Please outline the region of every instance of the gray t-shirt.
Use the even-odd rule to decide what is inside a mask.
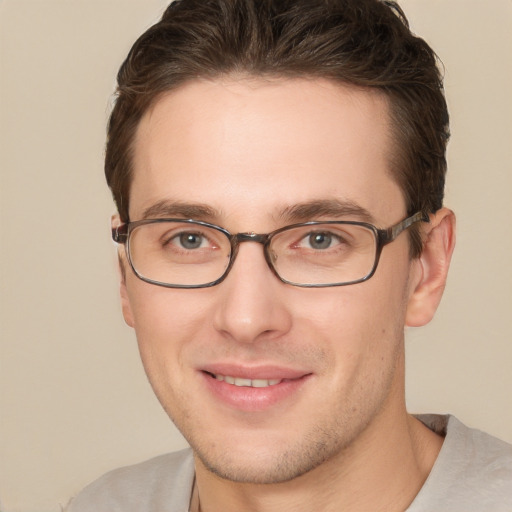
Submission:
[[[417,417],[432,430],[446,437],[442,448],[428,478],[407,512],[512,512],[512,446],[480,431],[466,427],[453,416],[422,415]],[[70,504],[67,512],[188,512],[194,480],[194,463],[191,450],[186,450],[161,456],[139,464],[115,470],[105,475],[84,489]]]

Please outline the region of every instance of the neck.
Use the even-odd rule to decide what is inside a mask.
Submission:
[[[387,512],[402,511],[410,505],[426,480],[442,445],[442,439],[418,421],[406,413],[404,400],[398,400],[390,396],[391,406],[384,407],[354,442],[318,467],[299,477],[287,482],[272,484],[248,484],[228,481],[210,473],[196,457],[197,496],[195,509],[204,512],[233,512],[241,510],[249,512],[309,512],[316,509],[325,512],[382,510]],[[391,391],[403,395],[403,388]]]

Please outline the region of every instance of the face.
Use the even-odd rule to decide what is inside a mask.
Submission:
[[[194,449],[199,465],[225,478],[242,482],[267,483],[288,480],[341,456],[362,439],[370,427],[380,423],[403,406],[403,331],[408,301],[413,289],[417,263],[409,260],[406,233],[384,249],[375,275],[369,281],[350,286],[312,289],[294,287],[280,282],[267,266],[260,243],[242,243],[235,263],[225,281],[211,288],[183,290],[158,287],[139,280],[127,266],[122,289],[123,310],[127,322],[135,328],[143,363],[160,402]],[[222,226],[232,232],[268,233],[295,220],[371,220],[379,227],[388,227],[406,216],[403,194],[391,177],[388,163],[391,144],[386,100],[379,95],[320,80],[226,80],[193,82],[163,96],[141,121],[134,146],[134,180],[131,188],[130,219],[137,220],[147,217],[192,217]],[[348,210],[332,204],[358,206]]]

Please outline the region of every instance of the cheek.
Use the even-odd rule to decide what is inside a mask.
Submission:
[[[377,279],[373,278],[366,282],[349,286],[322,290],[322,293],[315,296],[315,292],[309,292],[295,302],[295,316],[296,320],[310,323],[322,336],[333,337],[339,336],[340,339],[359,338],[367,338],[370,333],[376,335],[385,334],[390,326],[396,324],[400,319],[405,308],[403,289],[397,289],[397,283],[392,288]]]
[[[157,398],[173,421],[180,421],[187,408],[182,406],[192,402],[194,389],[183,388],[183,382],[189,382],[193,371],[191,363],[191,341],[205,338],[205,310],[188,290],[174,290],[147,284],[140,281],[128,287],[138,347],[145,372]]]
[[[194,291],[168,289],[149,284],[139,281],[128,283],[128,292],[137,340],[142,359],[147,372],[155,373],[166,372],[170,368],[177,365],[183,366],[183,352],[188,340],[200,338],[206,324],[204,320],[206,313],[201,306],[201,301],[194,300]]]
[[[308,332],[324,342],[330,352],[331,366],[342,366],[349,372],[363,365],[378,366],[385,360],[395,357],[403,340],[403,330],[406,307],[407,288],[403,267],[398,274],[388,272],[373,276],[369,281],[345,287],[325,289],[315,295],[311,290],[295,303],[295,310],[296,333]]]
[[[149,333],[155,336],[164,335],[168,337],[173,337],[181,332],[186,332],[197,323],[198,318],[203,314],[200,300],[194,300],[196,290],[182,290],[162,287],[146,283],[134,277],[127,281],[127,291],[134,321],[134,327],[137,333]]]

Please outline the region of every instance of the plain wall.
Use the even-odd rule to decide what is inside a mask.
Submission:
[[[135,38],[159,17],[166,3],[161,0],[0,0],[0,312],[0,498],[3,512],[54,512],[84,485],[107,470],[181,447],[185,444],[155,400],[143,373],[132,331],[124,325],[120,312],[114,247],[109,238],[109,218],[114,209],[101,171],[105,128],[116,71]],[[435,321],[428,327],[408,331],[408,404],[412,412],[452,412],[469,425],[481,428],[512,442],[512,242],[510,223],[512,216],[512,94],[512,2],[508,0],[404,0],[402,4],[414,29],[436,49],[446,66],[446,92],[453,120],[446,202],[458,215],[458,242],[446,293]]]

